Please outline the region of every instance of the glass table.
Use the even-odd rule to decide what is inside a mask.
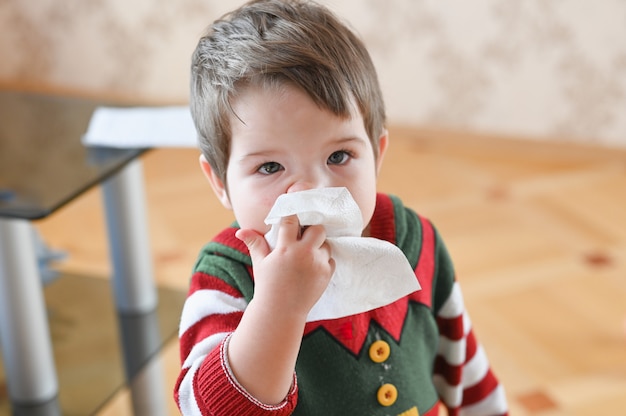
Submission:
[[[91,115],[97,106],[115,104],[80,98],[15,91],[0,90],[0,342],[8,383],[8,392],[12,402],[30,405],[48,402],[58,395],[58,384],[36,255],[32,239],[32,221],[47,217],[94,186],[102,185],[109,243],[113,271],[112,282],[116,309],[119,313],[130,314],[147,313],[155,309],[158,302],[150,255],[141,164],[139,158],[147,149],[120,149],[84,147],[80,137],[86,132]]]

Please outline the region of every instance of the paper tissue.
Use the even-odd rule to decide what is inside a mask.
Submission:
[[[281,217],[297,214],[301,226],[322,224],[326,230],[327,238],[336,266],[335,271],[327,288],[308,315],[307,321],[313,321],[339,318],[371,310],[391,303],[421,288],[408,261],[400,249],[389,242],[374,238],[361,236],[363,225],[360,209],[346,188],[335,187],[309,190],[284,194],[279,196],[264,222],[272,227],[265,237],[271,248],[275,247]]]

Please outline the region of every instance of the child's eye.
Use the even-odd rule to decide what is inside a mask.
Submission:
[[[268,162],[261,165],[258,170],[259,173],[268,175],[271,174],[275,173],[283,169],[282,165],[276,162]]]
[[[346,163],[351,156],[351,155],[348,151],[342,150],[341,151],[337,151],[332,153],[329,157],[328,160],[328,164],[332,164],[339,165]]]

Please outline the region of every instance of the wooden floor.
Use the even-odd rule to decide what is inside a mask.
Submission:
[[[451,252],[475,329],[506,389],[513,415],[591,415],[622,414],[626,408],[626,151],[503,140],[396,128],[391,131],[391,144],[380,179],[380,190],[401,196],[406,203],[435,222]],[[217,202],[197,167],[198,152],[188,149],[155,150],[143,157],[149,221],[157,284],[185,290],[198,249],[233,218]],[[109,271],[100,193],[96,189],[37,226],[52,247],[68,251],[70,257],[60,267],[72,273],[106,275]],[[167,399],[169,414],[178,414],[170,396],[179,366],[176,341],[167,344],[150,371],[164,374],[162,393]],[[130,390],[122,390],[113,397],[99,415],[130,415]]]

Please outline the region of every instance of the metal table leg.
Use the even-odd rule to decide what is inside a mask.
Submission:
[[[156,287],[154,282],[147,223],[142,168],[140,161],[136,160],[128,165],[117,175],[103,183],[103,189],[109,239],[109,245],[113,267],[113,284],[116,306],[119,313],[127,382],[131,388],[133,409],[148,414],[161,414],[163,407],[162,399],[157,399],[163,390],[152,391],[153,385],[137,378],[139,371],[158,344],[158,329],[155,322],[146,321],[141,317],[154,316],[158,301]],[[149,323],[153,324],[151,328],[143,328]],[[160,381],[160,375],[156,374],[156,382]],[[127,326],[132,321],[137,325]],[[158,413],[153,412],[160,408]]]
[[[36,404],[51,400],[58,394],[58,385],[41,281],[37,265],[36,255],[34,250],[31,226],[27,220],[15,219],[0,219],[0,339],[10,398],[14,402],[28,404]]]
[[[164,416],[167,412],[166,396],[162,393],[166,390],[164,378],[164,371],[162,367],[161,360],[156,356],[161,346],[161,338],[157,310],[144,314],[136,314],[132,316],[119,316],[120,332],[125,360],[126,378],[129,384],[134,415]]]
[[[117,309],[121,313],[144,313],[155,309],[157,305],[157,292],[154,282],[147,223],[142,168],[140,160],[135,160],[127,165],[121,172],[103,183],[103,188],[111,257],[114,272],[113,277],[113,285]]]

